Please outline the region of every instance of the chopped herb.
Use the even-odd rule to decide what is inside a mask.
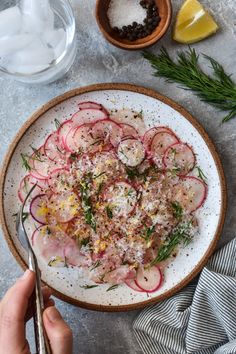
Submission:
[[[101,172],[100,174],[94,176],[93,179],[99,178],[101,176],[105,174],[105,172]]]
[[[140,175],[139,170],[138,172],[137,168],[132,168],[134,169],[128,168],[126,166],[126,172],[128,176],[128,179],[129,177],[132,181],[135,177],[139,177]]]
[[[103,140],[99,139],[101,140],[97,140],[91,144],[89,145],[92,146],[97,145],[103,142]]]
[[[87,238],[83,238],[85,239],[80,240],[80,244],[81,246],[85,246],[90,242],[90,238],[89,237]]]
[[[99,260],[97,261],[96,261],[90,269],[90,271],[94,270],[95,269],[101,265],[101,261]]]
[[[120,285],[116,284],[111,286],[106,290],[107,292],[115,289]]]
[[[41,155],[42,154],[38,151],[40,150],[38,150],[31,145],[30,146],[34,153],[37,158],[40,159]]]
[[[56,119],[55,117],[54,122],[56,129],[59,129],[61,126],[61,124],[57,118]]]
[[[138,114],[137,116],[140,118],[143,118],[143,110],[141,110]]]
[[[158,263],[167,259],[172,253],[179,244],[183,243],[185,247],[187,245],[191,242],[192,238],[192,235],[191,237],[190,232],[192,226],[192,222],[190,219],[190,221],[183,223],[176,227],[174,231],[169,234],[166,240],[160,247],[158,251],[157,257],[151,262],[151,265],[154,265]]]
[[[97,285],[84,285],[79,287],[84,289],[88,290],[86,289],[91,289],[99,286]]]
[[[77,154],[75,153],[71,153],[70,158],[73,162],[74,161],[77,159]]]
[[[171,205],[173,209],[173,214],[175,218],[180,219],[182,218],[183,214],[183,209],[179,202],[175,201],[176,202],[172,202]]]
[[[182,170],[178,167],[172,167],[174,168],[168,171],[174,176],[175,176]]]
[[[104,185],[104,184],[105,183],[101,182],[98,187],[97,192],[97,196],[100,194]]]
[[[121,148],[119,151],[126,159],[127,161],[128,159],[128,157],[127,156]]]
[[[127,193],[127,197],[131,197],[133,193],[132,189],[130,189]]]
[[[112,219],[113,217],[112,209],[108,206],[106,206],[106,212],[109,219]]]
[[[65,266],[67,266],[66,261],[66,259],[62,259],[61,257],[57,256],[55,257],[51,260],[48,262],[48,266],[51,267],[55,266],[58,262],[64,262]]]
[[[27,170],[25,171],[31,171],[31,167],[28,162],[28,160],[29,156],[21,153],[22,162],[22,166]]]
[[[151,236],[155,230],[155,225],[152,226],[148,228],[146,225],[144,225],[145,229],[145,234],[140,236],[146,240],[147,243],[149,241]]]
[[[96,232],[96,222],[94,217],[92,203],[89,193],[89,185],[91,182],[91,175],[89,174],[87,174],[84,179],[80,183],[80,187],[82,203],[82,207],[84,212],[85,222],[89,225],[90,225],[92,229]]]
[[[198,172],[198,179],[199,177],[202,181],[206,182],[207,178],[205,174],[203,173],[202,169],[198,166],[196,166],[196,168]]]

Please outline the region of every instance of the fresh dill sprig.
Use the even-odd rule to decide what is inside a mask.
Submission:
[[[87,238],[85,238],[81,240],[80,241],[80,245],[82,246],[86,246],[88,243],[89,245],[90,239],[88,236]]]
[[[172,202],[171,205],[173,210],[173,214],[176,219],[181,219],[183,215],[183,209],[179,202],[175,201],[176,202]]]
[[[54,122],[56,129],[59,129],[61,126],[61,124],[57,118],[56,119],[55,117]]]
[[[154,225],[150,227],[146,227],[148,226],[144,225],[145,229],[145,233],[142,235],[140,236],[145,239],[146,243],[147,242],[151,239],[150,238],[154,232],[155,230],[155,225]]]
[[[97,285],[84,285],[79,287],[84,289],[86,289],[84,290],[91,289],[99,286]]]
[[[90,271],[94,270],[95,269],[101,265],[102,264],[100,260],[99,260],[97,261],[96,261],[90,269]]]
[[[120,285],[116,284],[111,286],[106,290],[107,292],[115,289]]]
[[[107,205],[106,208],[106,212],[109,219],[112,219],[113,217],[112,209]]]
[[[39,151],[40,150],[38,150],[31,145],[30,146],[33,151],[35,156],[39,159],[40,159],[41,155]]]
[[[191,241],[192,237],[190,233],[192,225],[192,221],[191,220],[189,221],[181,224],[176,227],[174,231],[170,233],[166,240],[160,247],[158,251],[157,257],[151,262],[151,265],[154,265],[169,258],[169,257],[178,245],[183,244],[184,246],[188,245]]]
[[[196,166],[196,167],[198,174],[198,179],[199,177],[202,181],[206,182],[207,178],[203,171],[202,170],[199,166]]]
[[[22,153],[21,154],[22,162],[22,166],[24,167],[26,171],[31,171],[32,168],[31,167],[28,162],[29,157],[27,157],[29,156]]]
[[[144,58],[147,59],[155,70],[154,76],[159,77],[164,77],[167,82],[175,82],[180,83],[183,89],[192,90],[199,96],[201,100],[210,104],[218,108],[230,112],[223,118],[222,122],[226,122],[236,116],[236,84],[232,81],[231,76],[227,74],[222,66],[215,60],[207,55],[203,55],[206,60],[210,63],[214,75],[211,76],[206,74],[200,67],[198,61],[199,57],[196,53],[195,49],[189,47],[189,51],[180,51],[177,56],[177,62],[173,61],[166,49],[162,48],[158,56],[148,52],[143,53]]]

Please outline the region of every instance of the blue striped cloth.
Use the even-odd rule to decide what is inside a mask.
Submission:
[[[189,285],[179,293],[168,299],[153,306],[143,310],[133,324],[134,332],[140,346],[145,354],[236,354],[236,238],[229,243],[213,255],[200,275],[197,285]]]

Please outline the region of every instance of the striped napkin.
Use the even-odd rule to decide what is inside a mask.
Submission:
[[[235,238],[212,256],[207,265],[203,270],[200,275],[197,285],[190,285],[176,295],[164,301],[143,310],[133,324],[134,332],[140,346],[145,354],[236,354],[236,238]]]

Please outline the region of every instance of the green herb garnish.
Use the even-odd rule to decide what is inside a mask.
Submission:
[[[105,183],[101,182],[98,187],[97,192],[97,196],[100,194],[104,185],[104,184]]]
[[[27,171],[31,171],[32,168],[31,167],[28,162],[29,156],[22,153],[21,154],[22,161],[22,165],[26,170]]]
[[[113,217],[112,209],[108,206],[106,206],[106,212],[109,219],[112,219]]]
[[[99,178],[101,176],[105,174],[105,172],[101,172],[100,174],[94,176],[93,179]]]
[[[155,230],[155,225],[154,225],[150,227],[146,227],[148,226],[144,225],[145,229],[145,231],[144,235],[142,235],[140,236],[146,240],[147,243],[149,241],[151,236]]]
[[[133,169],[126,167],[126,171],[128,178],[130,178],[132,181],[135,177],[139,177],[140,175],[139,170],[138,172],[137,168],[133,168]]]
[[[196,166],[196,168],[198,172],[198,179],[199,177],[202,181],[206,182],[207,178],[205,174],[203,173],[202,169],[198,166]]]
[[[171,205],[173,209],[173,214],[176,219],[181,219],[183,215],[183,209],[179,202],[175,201],[176,202],[172,202]]]
[[[96,223],[95,218],[93,212],[93,208],[91,199],[90,194],[89,186],[91,182],[91,175],[89,174],[87,174],[84,179],[80,182],[80,187],[82,203],[82,207],[84,212],[85,222],[89,225],[90,225],[92,229],[96,232]]]
[[[115,289],[120,285],[116,284],[111,286],[106,290],[107,292]]]
[[[188,245],[191,241],[192,240],[192,236],[190,234],[191,229],[192,225],[192,221],[188,221],[188,222],[183,223],[176,227],[174,231],[169,234],[166,240],[160,247],[158,251],[157,257],[151,262],[151,265],[154,265],[160,262],[165,260],[170,256],[177,246],[183,243],[184,246]]]
[[[38,150],[31,145],[30,146],[33,151],[35,156],[39,159],[40,159],[41,155],[42,154],[38,151],[40,150]],[[25,156],[27,156],[26,154]]]
[[[90,269],[90,271],[94,270],[95,269],[101,265],[101,261],[99,260],[97,261],[96,261]]]
[[[236,116],[236,85],[231,78],[231,75],[227,74],[222,66],[214,59],[206,55],[203,57],[209,61],[213,70],[214,76],[207,75],[200,67],[198,61],[199,57],[194,49],[191,48],[187,51],[178,52],[177,62],[174,62],[165,48],[162,48],[159,55],[155,55],[148,52],[144,52],[143,55],[151,64],[155,71],[154,75],[158,77],[164,77],[169,82],[176,82],[181,84],[183,89],[191,89],[199,96],[201,100],[210,104],[222,110],[230,111],[223,119],[222,122],[226,122]]]
[[[80,244],[81,246],[85,246],[90,242],[90,238],[89,237],[87,238],[83,238],[85,239],[80,240]]]
[[[54,122],[56,129],[59,129],[61,126],[61,124],[57,118],[56,119],[55,117]]]
[[[79,287],[84,289],[88,290],[86,289],[91,289],[99,286],[97,285],[84,285]]]

